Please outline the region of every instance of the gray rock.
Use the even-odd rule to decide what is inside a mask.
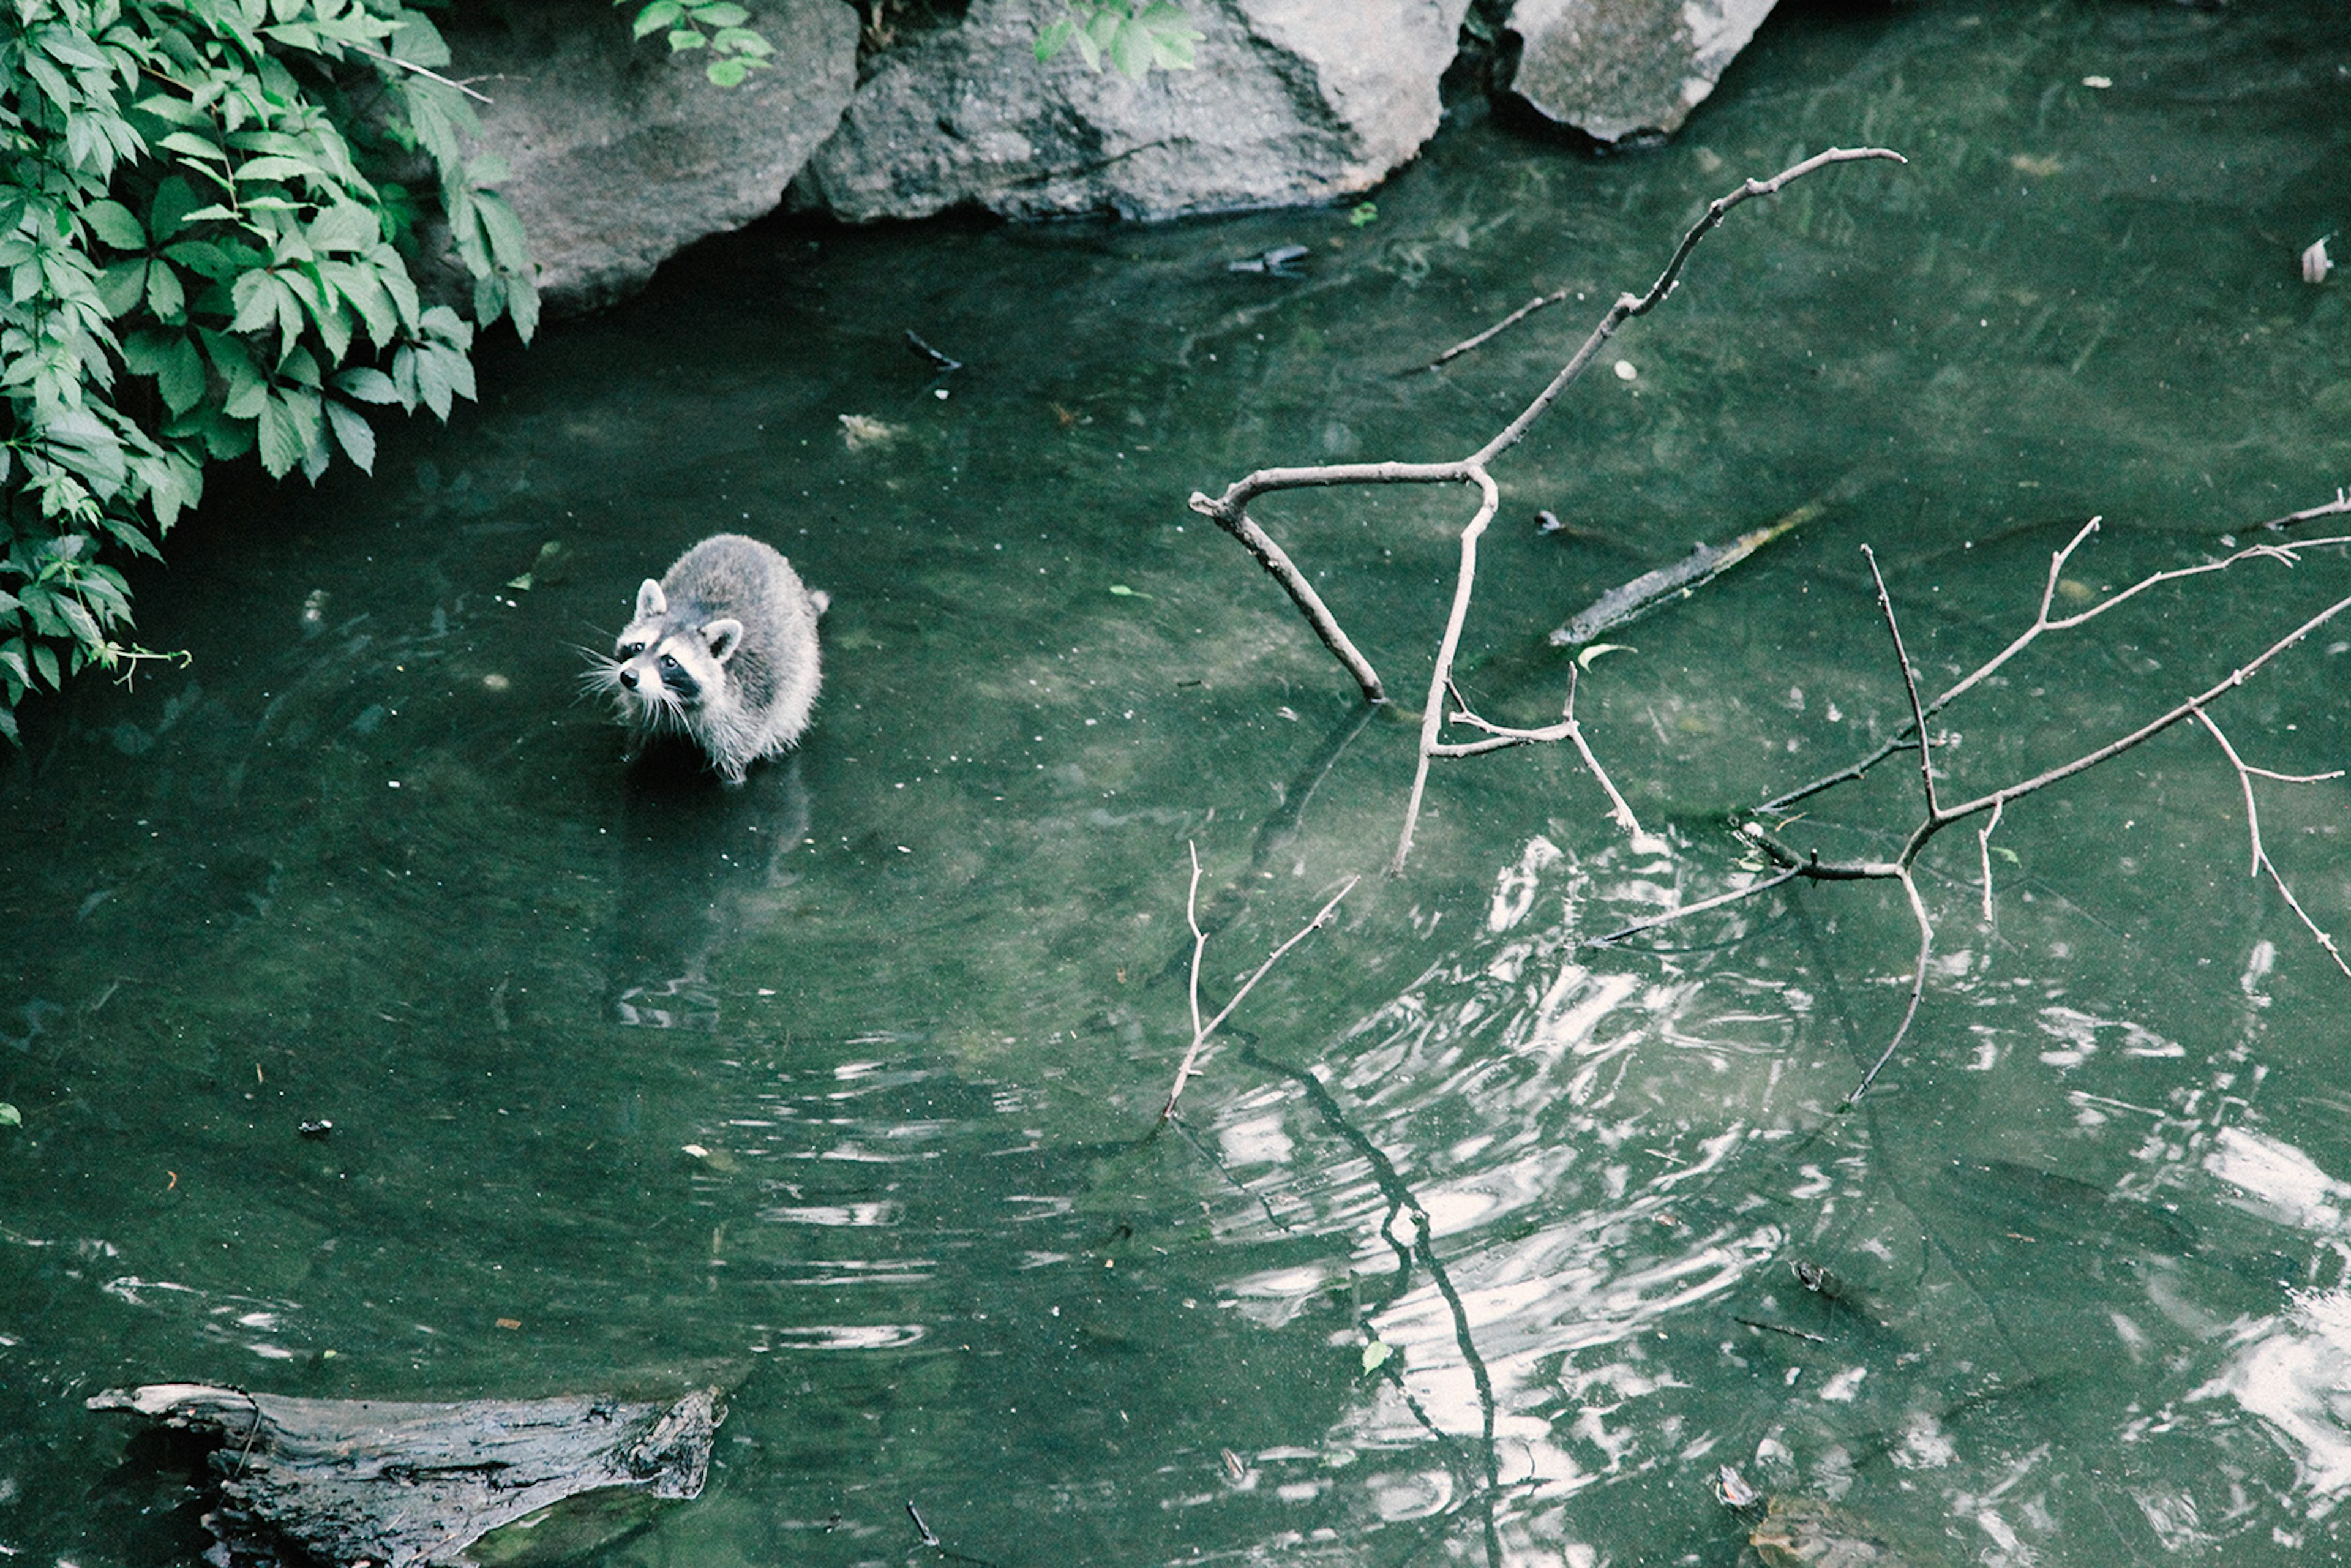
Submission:
[[[1774,0],[1517,0],[1507,26],[1524,44],[1510,90],[1545,118],[1609,142],[1641,132],[1671,132],[1709,92],[1773,7]]]
[[[858,16],[842,0],[762,0],[753,23],[776,47],[772,68],[757,71],[739,88],[721,89],[707,81],[700,51],[672,57],[660,37],[634,42],[628,27],[635,7],[617,8],[607,0],[536,0],[527,6],[461,8],[447,26],[455,75],[494,99],[480,113],[480,150],[503,156],[513,172],[498,187],[517,213],[533,249],[543,300],[556,313],[598,308],[638,289],[664,259],[696,239],[740,226],[775,209],[810,152],[833,131],[854,88]]]
[[[964,21],[891,56],[859,90],[837,134],[813,157],[792,194],[796,204],[822,206],[850,221],[925,216],[953,206],[975,206],[1014,218],[1102,212],[1140,218],[1325,202],[1366,191],[1416,152],[1439,123],[1438,78],[1454,56],[1468,0],[1185,0],[1191,25],[1203,34],[1194,70],[1153,71],[1142,81],[1086,69],[1073,47],[1041,65],[1033,56],[1037,37],[1064,9],[1061,0],[974,0]]]

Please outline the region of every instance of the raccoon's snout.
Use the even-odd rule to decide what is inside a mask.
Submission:
[[[622,688],[633,692],[639,685],[639,674],[633,668],[623,665],[617,671],[617,680]]]

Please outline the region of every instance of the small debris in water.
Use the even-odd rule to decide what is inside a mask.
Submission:
[[[1833,1300],[1842,1298],[1845,1292],[1844,1281],[1824,1266],[1802,1259],[1791,1261],[1792,1272],[1802,1287],[1807,1291],[1823,1295]]]
[[[2325,237],[2322,237],[2301,253],[2300,261],[2303,278],[2307,283],[2314,285],[2323,284],[2335,264],[2328,255]]]
[[[1291,244],[1270,248],[1255,256],[1228,261],[1228,271],[1238,273],[1257,273],[1282,277],[1302,277],[1303,273],[1292,265],[1311,254],[1308,246]]]
[[[320,1118],[302,1122],[298,1124],[297,1133],[304,1138],[315,1141],[323,1141],[334,1131],[334,1124],[330,1120]]]
[[[2094,74],[2082,78],[2082,85],[2095,89],[2109,89],[2114,85],[2112,79],[2105,76]]]
[[[889,443],[904,434],[903,427],[892,425],[879,419],[858,413],[844,413],[839,416],[847,448],[853,452]]]
[[[1620,360],[1614,364],[1614,371],[1618,379],[1627,382],[1636,379],[1638,373],[1636,369],[1629,361]]]
[[[910,350],[915,356],[927,361],[944,375],[964,368],[964,362],[951,357],[931,345],[913,330],[909,329],[905,333],[905,340]]]
[[[1762,1500],[1762,1494],[1741,1476],[1735,1467],[1725,1463],[1719,1468],[1712,1480],[1713,1490],[1719,1501],[1729,1507],[1743,1509],[1754,1506]]]

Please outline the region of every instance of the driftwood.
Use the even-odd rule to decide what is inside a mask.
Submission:
[[[715,1391],[699,1391],[669,1406],[584,1396],[521,1401],[406,1403],[289,1397],[195,1384],[163,1384],[101,1392],[86,1402],[92,1410],[125,1411],[223,1441],[209,1458],[219,1496],[203,1521],[216,1541],[205,1557],[218,1568],[396,1568],[465,1562],[465,1552],[484,1535],[583,1492],[626,1487],[663,1499],[690,1500],[701,1492],[722,1412]]]
[[[1720,548],[1699,541],[1684,559],[1644,574],[1605,594],[1548,636],[1551,646],[1578,648],[1673,600],[1686,597],[1781,536],[1817,517],[1825,508],[1823,501],[1806,502],[1772,523],[1750,531]]]

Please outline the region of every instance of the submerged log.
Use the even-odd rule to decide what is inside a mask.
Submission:
[[[208,1459],[218,1480],[218,1499],[203,1521],[216,1541],[206,1558],[218,1568],[397,1568],[465,1562],[466,1550],[486,1534],[581,1493],[626,1487],[663,1499],[691,1500],[704,1488],[716,1428],[725,1416],[715,1390],[695,1392],[670,1406],[580,1396],[518,1402],[402,1403],[290,1397],[196,1384],[164,1384],[106,1391],[86,1401],[90,1409],[125,1411],[221,1440]]]

